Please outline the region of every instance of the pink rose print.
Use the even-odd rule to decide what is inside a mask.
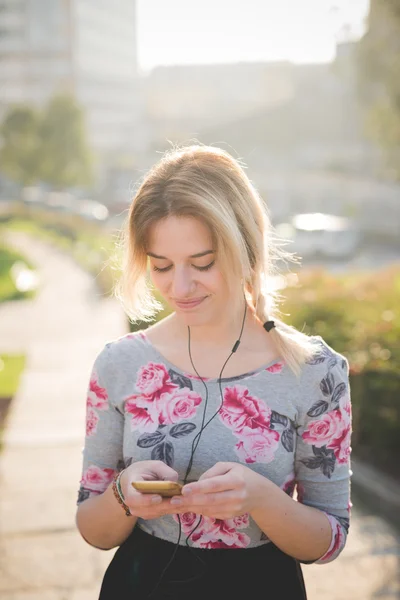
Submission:
[[[249,521],[249,515],[250,514],[246,513],[245,514],[235,517],[234,518],[225,520],[225,522],[227,526],[232,528],[241,529],[249,527],[250,522]]]
[[[249,429],[243,431],[243,437],[235,446],[239,458],[249,464],[257,462],[268,463],[274,459],[274,455],[278,447],[280,437],[278,432],[273,430],[255,431]]]
[[[339,464],[345,464],[348,462],[351,452],[351,448],[350,444],[351,438],[351,427],[349,423],[343,430],[341,435],[331,441],[326,447],[333,450]]]
[[[284,365],[280,362],[278,362],[265,369],[267,371],[271,373],[278,373],[282,371]]]
[[[87,400],[87,407],[94,407],[100,410],[106,410],[108,407],[108,395],[106,389],[100,386],[98,383],[97,373],[93,372],[90,380],[88,393]]]
[[[228,524],[231,520],[226,521],[218,519],[206,518],[203,517],[203,521],[199,527],[192,535],[191,538],[195,547],[211,549],[224,548],[244,548],[248,546],[250,542],[249,536],[243,533],[240,533]]]
[[[293,472],[287,476],[285,480],[280,487],[285,492],[291,496],[293,496],[293,494],[295,486],[295,473]]]
[[[351,411],[351,407],[350,398],[348,397],[346,397],[344,407],[343,405],[343,409],[347,414],[347,416],[351,419],[352,414]]]
[[[169,373],[164,365],[150,362],[147,365],[140,368],[137,377],[136,385],[137,389],[145,395],[150,396],[155,394],[159,397],[162,393],[168,393],[177,388],[178,386],[170,381]]]
[[[157,430],[159,423],[159,413],[156,402],[153,398],[139,395],[132,395],[125,400],[125,411],[131,414],[131,430],[134,431],[153,433]]]
[[[86,436],[91,436],[95,434],[97,429],[97,424],[99,420],[99,418],[94,410],[89,406],[87,409],[86,420]]]
[[[351,425],[347,410],[336,409],[324,415],[319,419],[312,421],[302,435],[303,440],[307,443],[319,448],[323,446],[333,450],[336,457],[339,463],[346,463],[351,451],[350,447]]]
[[[101,492],[105,491],[112,480],[115,472],[113,469],[102,469],[94,465],[87,468],[82,477],[80,484],[85,488],[91,491],[97,492]]]
[[[180,518],[183,532],[189,534],[196,528],[190,537],[194,547],[211,549],[220,548],[244,548],[248,546],[250,542],[250,538],[246,534],[237,532],[237,529],[243,529],[249,526],[249,514],[245,514],[231,519],[224,520],[198,515],[192,512],[180,514]],[[174,518],[178,523],[178,517],[174,514]],[[198,526],[199,519],[201,520]]]
[[[270,425],[271,411],[267,405],[261,400],[250,395],[248,389],[240,385],[230,388],[225,388],[223,405],[220,411],[219,415],[224,424],[233,430],[235,435],[241,435],[245,428],[256,430],[257,429],[268,429]]]
[[[189,534],[196,526],[199,520],[201,520],[199,527],[201,527],[201,523],[205,518],[193,512],[187,512],[180,514],[180,519],[183,532]],[[177,515],[173,515],[174,519],[178,522],[178,518]]]
[[[341,434],[342,428],[342,421],[340,413],[336,410],[335,410],[325,414],[322,418],[312,421],[302,435],[303,440],[307,443],[319,447],[326,445],[336,436]]]
[[[172,424],[182,420],[192,418],[196,413],[196,407],[201,403],[202,399],[200,395],[192,391],[188,388],[177,388],[171,394],[163,393],[160,398],[159,404],[161,408],[159,419],[160,424]]]
[[[344,541],[344,536],[341,525],[335,521],[336,525],[333,531],[333,541],[330,547],[324,556],[319,559],[323,562],[328,561],[334,554],[338,552],[343,545]]]

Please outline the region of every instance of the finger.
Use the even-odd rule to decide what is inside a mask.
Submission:
[[[141,494],[140,492],[136,492],[126,503],[130,510],[131,514],[138,516],[143,516],[144,513],[158,515],[165,514],[172,509],[167,499],[163,499],[160,495],[146,494]]]
[[[219,492],[228,490],[233,489],[237,486],[237,481],[231,477],[227,474],[217,476],[191,483],[187,485],[182,488],[182,495],[186,496],[198,494],[207,494],[215,492]]]
[[[199,477],[199,481],[205,479],[228,473],[232,468],[233,467],[232,463],[226,462],[219,462],[205,472]]]
[[[178,473],[173,469],[161,461],[157,460],[155,461],[151,461],[150,474],[154,476],[150,478],[153,479],[178,481]]]
[[[229,510],[229,508],[234,506],[235,510],[239,508],[242,499],[241,499],[236,490],[229,490],[216,493],[198,494],[194,494],[187,498],[175,497],[169,501],[171,505],[179,508],[179,511],[193,512],[197,513],[204,514],[203,509],[207,510],[212,507],[219,508],[224,507],[224,510]]]

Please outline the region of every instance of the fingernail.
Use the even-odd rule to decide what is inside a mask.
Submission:
[[[151,503],[153,504],[157,504],[162,502],[162,497],[160,496],[153,496],[151,499]]]
[[[171,504],[176,505],[181,505],[183,502],[181,498],[177,497],[173,497],[171,500]]]
[[[192,488],[188,487],[184,487],[182,490],[182,494],[187,495],[192,493]]]

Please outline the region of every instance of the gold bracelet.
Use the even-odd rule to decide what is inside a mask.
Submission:
[[[112,487],[114,495],[116,498],[119,504],[121,504],[122,508],[124,509],[126,517],[127,516],[132,516],[129,508],[125,503],[123,494],[120,485],[120,478],[124,470],[123,470],[119,472],[118,472],[114,475]]]

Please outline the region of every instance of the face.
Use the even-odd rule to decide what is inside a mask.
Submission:
[[[198,325],[207,324],[217,321],[225,313],[229,304],[229,294],[228,287],[219,269],[215,254],[209,229],[200,221],[191,217],[169,217],[151,227],[148,243],[147,253],[150,258],[151,275],[153,284],[179,317],[188,325]]]

